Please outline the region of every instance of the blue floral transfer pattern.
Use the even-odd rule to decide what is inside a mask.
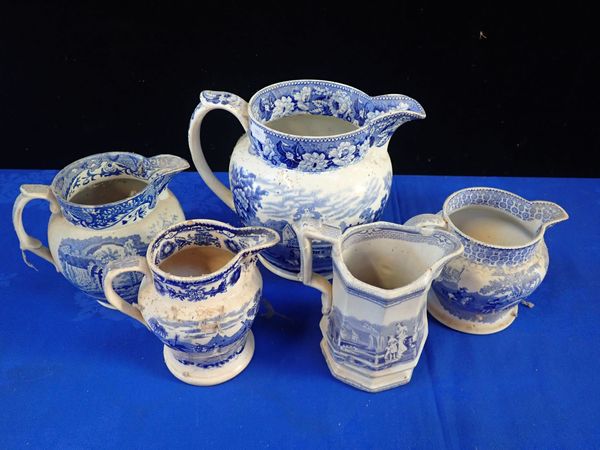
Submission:
[[[252,99],[249,106],[239,97],[228,92],[206,91],[201,92],[201,103],[192,115],[192,121],[203,104],[210,103],[234,110],[241,116],[250,115],[248,132],[251,143],[251,152],[273,166],[309,172],[319,172],[349,165],[362,159],[371,147],[384,145],[398,127],[407,121],[424,118],[426,114],[420,104],[411,98],[403,95],[391,95],[371,97],[361,91],[339,83],[314,80],[300,80],[275,84],[258,92]],[[269,127],[270,121],[300,114],[307,114],[339,118],[356,126],[356,130],[338,135],[323,137],[296,136],[276,131]]]
[[[261,200],[268,193],[256,181],[256,175],[239,166],[234,166],[230,174],[230,180],[233,198],[237,213],[244,224],[248,224],[252,223],[252,219],[256,216],[258,209],[261,208]]]

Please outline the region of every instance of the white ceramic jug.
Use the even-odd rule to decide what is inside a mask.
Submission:
[[[395,94],[372,97],[359,90],[343,84],[316,80],[295,80],[275,84],[258,91],[248,103],[236,95],[226,92],[202,91],[199,103],[192,116],[188,133],[190,149],[196,168],[205,182],[230,208],[235,209],[244,224],[266,226],[276,230],[282,239],[279,244],[261,254],[261,260],[270,271],[290,279],[297,279],[300,265],[299,245],[291,225],[300,215],[307,213],[343,230],[350,226],[378,220],[386,204],[392,183],[392,168],[387,149],[388,142],[395,130],[405,122],[426,117],[418,102],[407,96]],[[226,188],[212,173],[206,162],[200,142],[200,129],[205,115],[215,109],[224,109],[237,117],[247,134],[235,146],[229,167],[230,189]],[[329,276],[332,270],[329,243],[315,242],[314,247],[314,271]]]
[[[435,227],[449,231],[460,239],[465,249],[464,254],[449,263],[434,282],[428,303],[429,312],[439,321],[451,328],[471,334],[489,334],[503,330],[511,324],[517,316],[519,303],[531,295],[546,276],[549,261],[547,248],[544,241],[544,233],[551,226],[567,219],[569,215],[559,205],[546,201],[529,201],[513,193],[498,189],[483,187],[472,187],[455,192],[446,199],[441,212],[437,214],[422,214],[411,219],[405,224],[423,227]]]
[[[157,233],[169,225],[184,220],[184,214],[178,201],[166,186],[173,176],[190,166],[184,159],[170,155],[160,155],[149,158],[133,153],[121,152],[111,152],[92,155],[71,163],[57,174],[50,185],[22,185],[13,209],[13,223],[25,261],[29,265],[24,251],[29,251],[48,261],[76,287],[95,298],[104,299],[102,284],[106,263],[129,256],[145,254],[147,246]],[[52,212],[48,225],[48,247],[26,233],[22,221],[23,210],[30,200],[41,199],[48,201]],[[131,180],[139,188],[117,201],[99,204],[88,204],[74,203],[73,199],[85,189],[97,187],[102,183],[118,183],[112,186],[113,190],[126,189],[128,185],[118,185]],[[131,302],[136,298],[141,278],[138,274],[120,277],[115,286],[120,295]]]
[[[344,382],[366,391],[375,392],[392,388],[409,382],[426,340],[428,331],[426,301],[432,280],[440,273],[446,263],[462,252],[462,246],[458,238],[445,231],[410,227],[384,222],[377,222],[349,228],[341,236],[337,228],[326,226],[314,221],[301,220],[295,227],[301,242],[303,282],[322,291],[322,307],[323,317],[320,324],[323,336],[321,348],[332,375]],[[312,243],[315,239],[333,243],[333,286],[322,276],[312,272]]]
[[[279,242],[275,231],[264,228],[236,228],[213,220],[190,220],[169,227],[159,234],[149,246],[146,257],[129,258],[111,263],[104,284],[107,300],[116,308],[147,326],[164,344],[163,354],[167,368],[179,379],[192,385],[212,385],[224,382],[236,376],[249,364],[254,352],[254,339],[250,328],[258,311],[262,288],[262,278],[256,265],[258,253]],[[122,299],[112,287],[116,277],[132,273],[145,274],[135,303],[130,304]],[[190,250],[206,249],[210,252],[187,260],[180,269],[185,270],[205,267],[212,271],[182,274],[164,266],[170,259]]]

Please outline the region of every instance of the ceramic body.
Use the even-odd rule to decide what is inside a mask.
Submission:
[[[440,230],[426,231],[385,222],[377,222],[349,228],[339,237],[323,232],[325,227],[301,226],[297,232],[303,239],[303,279],[305,283],[321,290],[324,314],[320,324],[323,336],[321,343],[322,352],[333,376],[344,382],[363,390],[377,392],[408,383],[417,364],[428,334],[426,302],[432,279],[441,271],[443,266],[462,251],[460,241],[449,233]],[[312,239],[328,240],[333,243],[333,287],[317,274],[310,274],[310,243]]]
[[[200,96],[201,101],[192,116],[189,131],[189,143],[196,168],[209,187],[227,204],[237,212],[244,224],[266,226],[277,230],[281,238],[280,244],[260,255],[267,268],[284,278],[296,279],[300,268],[299,245],[291,224],[303,213],[342,229],[359,224],[373,222],[380,217],[388,199],[392,180],[392,169],[387,149],[388,142],[395,130],[405,122],[426,117],[423,109],[414,99],[398,94],[373,97],[344,84],[315,80],[299,80],[274,84],[256,93],[248,104],[236,95],[223,92],[203,91]],[[247,134],[236,145],[230,161],[230,192],[215,178],[205,161],[199,138],[201,124],[205,114],[214,109],[224,109],[234,114],[241,122]],[[329,276],[332,270],[330,244],[314,243],[314,271]],[[327,123],[317,124],[305,122],[308,115],[340,119],[355,126],[352,131],[337,134],[328,131]],[[298,130],[313,128],[310,135],[279,131],[271,127],[272,121],[292,117]]]
[[[176,156],[162,155],[148,159],[134,153],[113,152],[94,155],[74,162],[58,173],[50,186],[40,185],[23,185],[13,211],[14,224],[23,251],[29,250],[48,260],[77,288],[97,299],[104,299],[102,283],[106,266],[109,262],[129,256],[144,255],[149,243],[157,233],[169,225],[184,220],[184,214],[178,201],[166,186],[173,175],[190,166],[186,161]],[[138,178],[148,183],[145,189],[134,196],[111,204],[86,206],[68,201],[83,188],[111,178]],[[50,202],[52,212],[48,225],[48,248],[26,234],[22,222],[22,212],[27,202],[35,198],[42,198]],[[142,277],[136,273],[118,279],[115,285],[118,292],[130,302],[136,298]]]
[[[408,221],[409,225],[441,227],[450,231],[460,239],[465,249],[464,254],[449,263],[434,282],[428,303],[429,312],[438,320],[453,329],[474,334],[487,334],[501,331],[510,325],[517,316],[519,303],[530,296],[545,278],[549,262],[548,253],[543,237],[545,231],[549,226],[569,218],[560,206],[550,202],[538,201],[531,202],[509,192],[491,188],[469,188],[457,192],[448,197],[441,212],[437,215],[420,215]],[[469,206],[482,206],[506,213],[515,218],[531,231],[532,238],[517,245],[494,245],[480,241],[465,233],[452,221],[451,214]]]
[[[254,341],[250,329],[258,309],[262,290],[262,278],[256,265],[258,252],[275,244],[279,238],[274,231],[263,228],[235,228],[219,222],[207,220],[191,220],[169,227],[158,235],[150,245],[145,258],[130,258],[112,263],[104,284],[107,298],[113,306],[143,323],[163,342],[165,363],[171,372],[179,379],[187,383],[197,385],[212,385],[226,381],[240,373],[250,363],[254,350]],[[175,276],[160,269],[160,263],[174,254],[192,246],[224,248],[234,253],[233,258],[218,271],[197,277]],[[114,292],[112,284],[116,277],[136,271],[145,275],[140,288],[137,302],[131,305],[123,300]]]

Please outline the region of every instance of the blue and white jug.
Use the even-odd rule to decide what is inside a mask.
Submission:
[[[387,150],[388,142],[395,130],[405,122],[426,117],[419,102],[406,96],[395,94],[372,97],[359,90],[340,83],[314,80],[298,80],[274,84],[257,92],[248,103],[236,95],[226,92],[204,91],[200,94],[200,103],[192,115],[188,134],[191,153],[198,172],[213,192],[231,208],[236,210],[244,225],[262,225],[276,230],[282,239],[279,244],[261,254],[261,260],[269,270],[285,278],[296,279],[300,268],[299,244],[291,225],[296,218],[307,213],[341,229],[378,220],[387,202],[392,182],[392,166]],[[200,128],[205,115],[215,109],[224,109],[237,117],[247,134],[238,141],[232,154],[229,169],[230,189],[226,188],[212,173],[206,162],[200,142]],[[330,243],[316,242],[314,246],[314,271],[330,277],[332,268]]]
[[[257,266],[257,254],[276,244],[279,239],[276,231],[259,227],[236,228],[221,222],[197,219],[178,223],[162,231],[149,246],[145,258],[133,257],[110,263],[104,284],[107,300],[117,309],[142,323],[158,337],[164,345],[163,352],[165,363],[172,374],[180,380],[193,385],[206,386],[222,383],[241,373],[251,361],[254,351],[254,339],[250,329],[258,310],[262,291],[262,278]],[[118,277],[133,273],[145,275],[136,301],[132,304],[122,299],[113,289],[113,283]]]
[[[184,214],[178,201],[166,186],[173,176],[190,166],[184,159],[170,155],[160,155],[149,158],[133,153],[123,152],[111,152],[93,155],[71,163],[57,174],[50,185],[28,184],[20,186],[21,193],[16,200],[13,209],[13,223],[25,261],[29,265],[24,251],[29,251],[48,261],[75,286],[96,299],[104,299],[102,284],[106,263],[129,256],[145,254],[148,244],[156,234],[169,225],[184,220]],[[33,199],[43,199],[50,203],[51,216],[48,225],[48,247],[26,233],[22,220],[23,209]],[[82,191],[108,182],[135,183],[138,188],[120,200],[102,204],[86,204],[72,202]],[[132,274],[118,279],[115,286],[120,295],[129,301],[135,300],[141,279],[140,274]]]
[[[483,187],[474,187],[457,191],[449,196],[438,214],[424,214],[416,216],[405,223],[409,225],[445,229],[459,238],[464,246],[464,254],[450,262],[433,283],[428,302],[428,310],[440,322],[453,329],[472,334],[488,334],[498,332],[509,326],[517,316],[519,304],[535,291],[546,275],[549,263],[548,250],[544,241],[545,231],[555,224],[568,219],[566,211],[557,204],[546,201],[529,201],[513,193],[498,189]]]
[[[320,324],[322,333],[321,349],[332,375],[342,381],[365,391],[378,392],[408,383],[417,364],[428,334],[426,301],[432,281],[449,261],[460,254],[463,248],[458,238],[445,231],[408,227],[386,222],[377,222],[349,228],[342,234],[335,228],[302,218],[295,226],[301,245],[303,283],[321,290],[323,316]],[[324,277],[312,272],[312,243],[316,240],[330,242],[333,246],[333,285]]]

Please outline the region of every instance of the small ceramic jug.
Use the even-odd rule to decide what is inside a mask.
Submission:
[[[173,176],[190,166],[184,159],[170,155],[160,155],[148,158],[133,153],[119,152],[109,152],[90,156],[71,163],[57,174],[50,185],[22,185],[13,209],[13,223],[25,261],[29,265],[24,251],[29,251],[48,261],[75,286],[87,294],[98,299],[104,299],[102,283],[105,266],[108,262],[128,256],[145,254],[148,243],[161,230],[171,224],[184,220],[184,214],[178,201],[166,187]],[[33,199],[43,199],[50,203],[51,216],[48,225],[48,247],[26,233],[22,220],[23,209]],[[74,203],[72,199],[89,187],[100,189],[95,195],[115,195],[118,189],[125,190],[121,200],[103,204]],[[129,277],[121,277],[116,284],[117,291],[129,301],[135,299],[141,278],[134,275]],[[103,190],[107,182],[116,182],[111,193]],[[132,195],[126,196],[128,188]]]
[[[261,260],[268,269],[285,278],[296,280],[300,268],[299,245],[292,227],[293,221],[306,212],[342,229],[354,225],[372,222],[379,219],[388,199],[392,181],[392,166],[386,147],[395,130],[405,122],[425,118],[425,112],[418,102],[404,95],[392,94],[372,97],[357,89],[340,83],[316,80],[294,80],[274,84],[257,92],[248,103],[238,96],[227,92],[203,91],[200,95],[200,103],[192,114],[188,134],[190,150],[197,170],[210,189],[231,208],[236,210],[243,224],[250,226],[267,226],[280,233],[281,243],[261,254]],[[205,114],[216,109],[223,109],[233,114],[241,123],[247,134],[237,144],[231,157],[229,172],[231,190],[226,188],[212,173],[205,160],[200,141],[200,130]],[[332,269],[329,243],[314,242],[314,271],[330,277]]]
[[[505,190],[483,187],[475,187],[457,191],[447,198],[440,213],[418,215],[405,223],[422,227],[436,227],[450,231],[461,240],[465,250],[462,256],[451,261],[434,282],[428,301],[428,310],[438,320],[449,327],[462,332],[476,334],[488,334],[500,331],[509,326],[517,316],[519,303],[529,297],[541,283],[546,274],[549,262],[547,248],[543,239],[547,228],[568,218],[567,213],[557,204],[545,201],[529,201]]]
[[[262,279],[256,264],[258,253],[276,244],[279,239],[277,233],[267,228],[235,228],[220,222],[209,220],[190,220],[169,227],[158,235],[148,247],[146,258],[131,258],[111,263],[104,284],[106,298],[116,308],[147,326],[164,344],[164,361],[173,375],[184,382],[195,385],[212,385],[224,382],[236,376],[249,364],[254,352],[254,339],[250,329],[258,309],[262,290]],[[129,304],[116,293],[112,285],[117,276],[137,271],[144,275],[136,304]],[[190,250],[206,251],[201,256],[181,263],[180,268],[193,270],[184,275],[173,270],[173,264],[166,269],[170,259]],[[200,267],[216,270],[209,272],[203,270],[201,276],[193,272]]]
[[[341,236],[337,228],[304,221],[295,225],[301,244],[303,282],[322,291],[321,350],[333,376],[342,381],[365,391],[377,392],[408,383],[417,364],[428,334],[426,299],[431,283],[447,262],[462,252],[460,241],[450,233],[441,230],[421,229],[384,222],[377,222],[349,228]],[[311,244],[314,239],[327,241],[333,244],[333,287],[324,277],[311,272],[312,258]]]

